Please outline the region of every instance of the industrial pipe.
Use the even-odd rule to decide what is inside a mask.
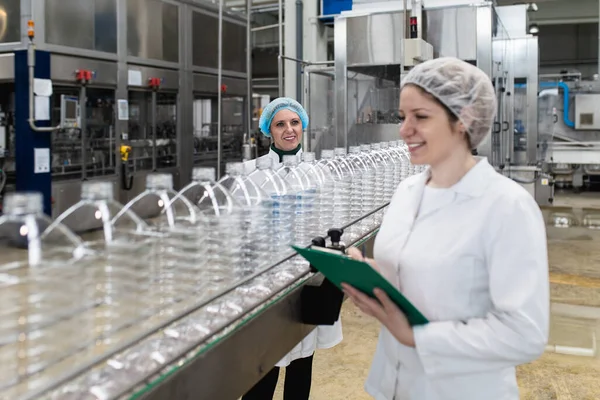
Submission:
[[[546,345],[545,350],[549,352],[560,354],[578,356],[595,357],[596,353],[596,348],[583,348],[567,346],[555,345]]]
[[[81,143],[81,154],[82,176],[83,181],[87,180],[87,164],[86,131],[87,126],[86,115],[86,100],[87,96],[86,89],[86,84],[82,83],[80,90],[80,121]]]
[[[279,97],[283,97],[283,59],[282,61],[283,50],[283,0],[278,0],[278,8],[279,6],[278,15],[279,30],[278,36],[279,41],[278,60],[278,77],[279,93]]]
[[[151,116],[152,138],[153,143],[152,148],[152,172],[157,170],[157,125],[156,119],[157,105],[157,94],[154,88],[151,95]]]
[[[298,59],[303,59],[303,4],[302,0],[296,0],[296,55]],[[302,64],[297,64],[296,72],[297,76],[296,83],[296,96],[297,100],[301,100],[302,92]]]
[[[218,180],[221,176],[222,141],[222,126],[221,128],[222,120],[222,92],[221,88],[222,84],[222,50],[223,42],[222,38],[223,34],[223,0],[219,0],[218,23],[218,74],[217,117],[217,137],[218,141],[217,158],[217,167],[216,171]]]
[[[307,111],[307,113],[310,117],[311,114],[311,108],[309,103],[310,97],[310,72],[305,70],[304,73],[304,90],[302,99],[302,103]],[[310,136],[309,132],[305,132],[304,131],[302,142],[303,140],[302,147],[305,151],[310,151]],[[310,125],[310,118],[309,119],[309,127]],[[306,130],[308,131],[308,126]]]
[[[254,32],[266,30],[277,28],[280,25],[278,24],[269,24],[271,25],[267,25],[251,28],[251,32]],[[283,25],[285,25],[284,23]]]
[[[247,25],[246,34],[246,47],[247,45],[246,54],[247,92],[247,108],[246,112],[247,116],[246,120],[247,126],[247,143],[250,144],[251,138],[253,107],[253,99],[252,76],[252,32],[251,28],[252,0],[246,0],[246,7]]]
[[[57,130],[61,128],[60,124],[54,127],[39,127],[35,125],[34,118],[34,84],[35,54],[34,44],[30,39],[28,46],[28,58],[29,80],[29,117],[28,121],[31,129],[38,132],[52,132]]]

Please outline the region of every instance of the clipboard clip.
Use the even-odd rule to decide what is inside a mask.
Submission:
[[[303,323],[311,325],[333,325],[339,318],[344,297],[343,292],[339,289],[330,281],[325,277],[319,286],[304,285],[301,294],[301,317]],[[312,239],[310,247],[326,247],[330,249],[337,250],[345,255],[345,245],[340,241],[344,231],[340,228],[333,228],[328,231],[328,236],[331,240],[331,245],[327,247],[325,238],[321,237],[316,237]],[[310,266],[311,272],[318,272],[311,264]]]

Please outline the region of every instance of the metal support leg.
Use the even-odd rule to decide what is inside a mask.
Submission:
[[[251,144],[252,117],[253,113],[253,101],[252,94],[253,96],[252,81],[252,32],[251,28],[252,14],[252,0],[247,0],[246,3],[247,28],[246,33],[246,63],[247,83],[246,122],[247,128],[246,128],[248,144]]]
[[[82,84],[80,90],[79,102],[80,104],[80,121],[81,143],[81,154],[82,176],[83,181],[87,180],[87,137],[86,139],[87,132],[86,109],[87,93],[85,84]]]
[[[157,91],[153,89],[151,97],[151,117],[152,139],[152,171],[157,171],[157,124],[156,120],[157,108]]]
[[[218,78],[217,119],[217,136],[218,140],[217,163],[217,179],[221,178],[222,143],[222,93],[221,89],[222,83],[222,67],[223,27],[223,0],[219,0],[218,27]]]

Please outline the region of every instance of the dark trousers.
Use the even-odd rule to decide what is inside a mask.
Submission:
[[[311,386],[313,355],[309,357],[298,359],[291,362],[286,368],[284,387],[284,400],[308,400]],[[270,371],[242,397],[242,400],[272,400],[277,384],[280,367],[275,367]]]

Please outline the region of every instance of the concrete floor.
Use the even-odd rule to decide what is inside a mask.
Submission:
[[[588,227],[560,228],[548,227],[551,293],[553,306],[549,344],[590,349],[600,344],[600,267],[600,226],[596,230]],[[344,341],[333,349],[317,351],[315,357],[313,382],[311,400],[355,400],[370,399],[363,387],[375,349],[379,327],[377,322],[363,315],[350,302],[346,302],[342,312]],[[600,356],[588,357],[558,354],[548,351],[538,361],[518,367],[518,379],[521,390],[521,400],[600,400]],[[598,223],[600,223],[600,194],[557,194],[554,206],[568,213],[574,208],[573,216],[581,225],[584,218],[593,220],[595,213],[581,213],[581,209],[598,208]],[[282,385],[284,374],[283,370],[275,399],[282,399]],[[568,308],[574,305],[588,307],[574,311],[581,315],[573,315]],[[554,209],[545,211],[550,216]]]

